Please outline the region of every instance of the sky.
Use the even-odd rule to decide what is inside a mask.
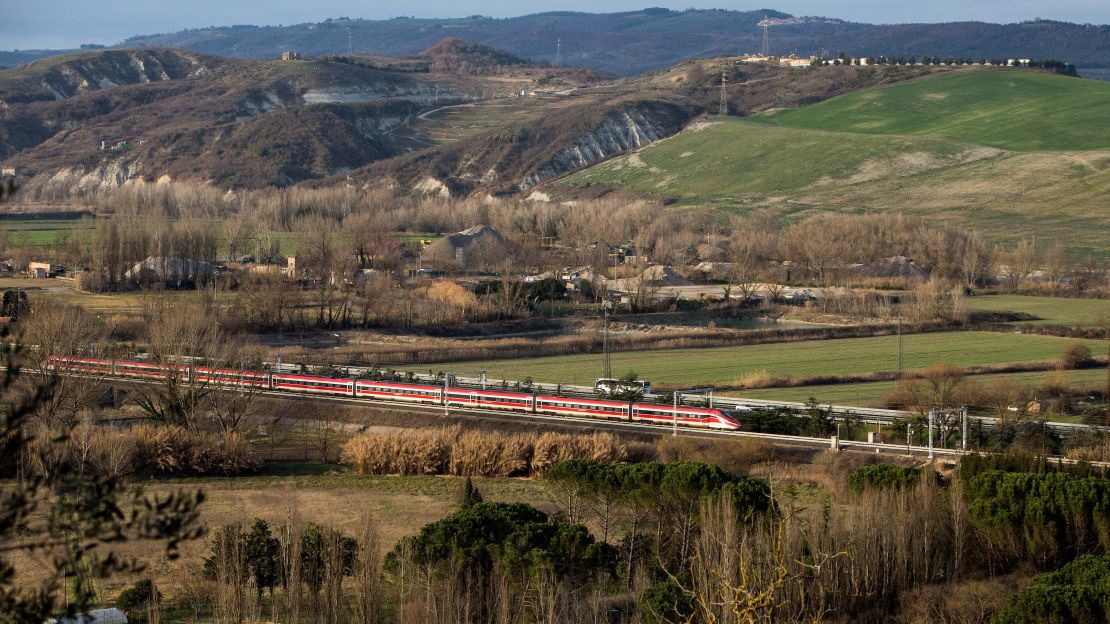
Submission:
[[[173,32],[184,29],[239,24],[264,25],[291,24],[322,21],[330,17],[385,19],[399,16],[430,17],[461,17],[478,14],[494,17],[508,17],[553,10],[604,12],[635,10],[653,5],[681,10],[689,7],[740,10],[773,9],[796,15],[823,16],[870,23],[937,22],[972,20],[1007,23],[1039,18],[1084,23],[1110,24],[1110,0],[939,0],[899,2],[890,0],[759,0],[762,4],[732,0],[678,0],[362,0],[202,0],[180,1],[154,0],[8,0],[0,10],[0,50],[71,48],[83,43],[113,44],[134,35]]]

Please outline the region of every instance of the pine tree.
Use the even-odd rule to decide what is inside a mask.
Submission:
[[[479,490],[474,485],[471,478],[467,477],[459,493],[459,505],[461,509],[466,509],[480,503],[484,500]]]

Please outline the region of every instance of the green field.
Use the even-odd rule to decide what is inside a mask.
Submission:
[[[8,232],[9,244],[13,246],[27,245],[45,247],[55,244],[60,236],[66,233],[73,235],[90,235],[96,227],[94,218],[87,217],[78,219],[36,219],[32,220],[0,219],[0,228]],[[274,231],[266,233],[277,238],[283,255],[294,255],[300,246],[301,234],[294,232]],[[414,243],[423,240],[437,240],[442,237],[437,234],[398,234],[390,238],[401,242]],[[221,234],[222,222],[214,220],[207,223],[217,234]]]
[[[796,128],[857,133],[941,137],[1014,151],[1066,151],[1110,148],[1110,83],[1041,73],[1007,70],[958,73],[846,95],[807,107],[775,113],[769,118],[775,123]]]
[[[897,370],[897,338],[893,336],[813,341],[719,348],[645,351],[612,354],[612,370],[616,376],[632,370],[650,381],[691,385],[718,385],[735,383],[746,376],[762,373],[772,376],[848,375]],[[984,332],[950,332],[905,335],[905,369],[917,369],[940,363],[966,366],[1056,359],[1070,339],[1056,337]],[[591,385],[602,372],[602,355],[592,354],[527,359],[457,362],[411,367],[418,370],[455,371],[487,370],[490,377],[518,380],[529,376],[539,381]],[[1100,341],[1088,340],[1087,344],[1095,351],[1104,347]]]
[[[75,235],[91,232],[95,227],[95,219],[91,218],[73,219],[43,219],[23,220],[19,219],[7,220],[0,220],[0,227],[7,231],[9,245],[16,246],[30,245],[43,247],[54,244],[63,233]]]
[[[1076,326],[1093,326],[1101,316],[1110,317],[1110,300],[1062,298],[1058,297],[1044,297],[1013,295],[987,295],[967,299],[967,307],[973,311],[1013,312],[1028,314],[1038,319],[1022,323]]]
[[[815,397],[821,404],[849,405],[865,407],[882,407],[884,397],[896,389],[898,382],[870,382],[851,384],[821,385],[746,390],[725,393],[730,396],[738,396],[756,399],[805,402]],[[1025,386],[1035,386],[1043,382],[1049,372],[1028,372],[992,375],[977,375],[967,378],[971,382],[982,384],[990,384],[999,379],[1006,379]],[[1106,375],[1105,369],[1068,371],[1067,375],[1070,383],[1100,383],[1105,381]]]
[[[898,212],[976,230],[997,243],[1032,238],[1063,241],[1073,252],[1110,256],[1110,214],[1104,199],[1110,192],[1110,84],[1038,74],[973,72],[946,76],[844,96],[825,103],[756,118],[712,117],[712,123],[578,172],[555,183],[560,186],[614,185],[645,194],[677,197],[680,205],[708,205],[732,212],[769,211],[786,221],[826,212]],[[926,96],[948,89],[961,94],[951,105],[965,112],[959,125],[945,126],[928,114],[901,113],[893,104],[872,109],[864,102]],[[1050,122],[1042,117],[1043,107],[1055,103],[1054,88],[1076,102]],[[1041,100],[1000,88],[998,80],[1029,81]],[[836,105],[885,122],[858,121],[846,110],[844,121],[822,108]],[[1101,109],[1084,118],[1091,102],[1101,103]],[[973,121],[975,111],[983,112],[982,130]],[[886,134],[864,131],[869,122]],[[1065,151],[1034,151],[1038,145],[1052,148]],[[1002,115],[1007,123],[987,122]]]

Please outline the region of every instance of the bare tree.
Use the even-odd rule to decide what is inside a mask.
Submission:
[[[1020,421],[1028,415],[1032,398],[1032,392],[1028,387],[1004,378],[998,378],[988,387],[988,395],[991,399],[997,412],[1000,422],[1005,423],[1009,421]]]
[[[1053,294],[1056,294],[1062,286],[1070,267],[1070,262],[1063,244],[1059,241],[1055,241],[1049,247],[1044,256],[1044,262],[1047,276],[1051,283]]]
[[[199,365],[215,368],[230,368],[229,363],[237,360],[229,341],[220,328],[218,305],[213,302],[200,302],[186,307],[177,302],[163,298],[155,300],[147,316],[149,362],[162,366],[163,371],[153,383],[137,385],[131,393],[133,400],[153,420],[194,429],[205,406],[205,400],[219,384],[209,376],[197,376],[194,369]]]
[[[977,287],[988,280],[991,275],[990,270],[993,264],[991,249],[985,244],[978,233],[971,233],[966,240],[959,255],[961,276],[966,287],[971,288]]]
[[[384,598],[382,594],[381,574],[382,564],[382,544],[377,525],[371,516],[367,515],[362,518],[359,531],[356,537],[359,545],[359,549],[353,571],[354,580],[352,609],[355,621],[359,624],[377,624],[382,621]]]
[[[224,220],[223,225],[223,243],[227,251],[229,260],[237,261],[241,255],[248,251],[256,237],[256,233],[252,222],[241,216],[235,216]]]
[[[1011,290],[1016,290],[1024,279],[1030,276],[1039,264],[1038,254],[1033,242],[1027,239],[1022,239],[1012,252],[1005,254],[1008,272],[1006,276]]]
[[[80,412],[93,406],[104,390],[104,384],[93,376],[79,374],[76,367],[68,358],[74,357],[96,357],[104,348],[105,329],[99,319],[82,307],[54,302],[44,299],[35,301],[22,321],[23,339],[30,347],[35,355],[33,364],[22,379],[34,385],[54,383],[54,392],[40,405],[40,414],[50,426],[73,427],[76,423]],[[59,361],[55,356],[68,359]]]
[[[185,582],[180,585],[176,598],[178,602],[192,613],[194,620],[194,624],[200,624],[203,613],[212,607],[215,593],[214,583],[198,574],[192,574]]]

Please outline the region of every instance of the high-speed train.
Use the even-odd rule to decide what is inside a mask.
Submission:
[[[247,387],[275,391],[344,396],[358,398],[555,415],[631,421],[724,430],[738,430],[741,424],[731,413],[718,409],[628,402],[606,399],[593,399],[514,392],[405,383],[214,368],[185,365],[163,365],[154,363],[81,357],[50,356],[47,363],[53,370],[129,378],[154,379],[176,374],[195,382],[230,387]]]

